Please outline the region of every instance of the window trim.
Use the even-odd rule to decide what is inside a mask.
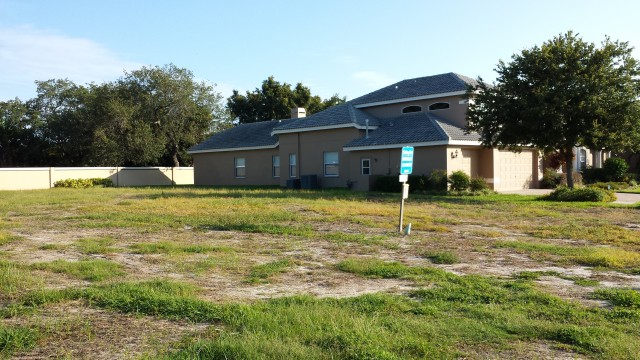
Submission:
[[[281,174],[280,156],[278,155],[273,155],[272,158],[272,177],[275,178],[280,178],[281,176],[280,172]],[[278,174],[276,175],[276,167],[278,171],[277,172]],[[277,160],[277,167],[276,164],[276,158]]]
[[[339,168],[340,162],[339,155],[339,151],[326,151],[324,152],[323,153],[323,171],[324,177],[339,177]],[[327,160],[327,154],[336,154],[337,162],[333,163],[328,163]],[[334,174],[328,174],[327,171],[327,166],[335,166],[336,168],[336,173]]]
[[[292,178],[296,178],[298,177],[297,166],[297,154],[295,153],[290,153],[289,156],[289,177]],[[294,160],[292,163],[292,156]]]
[[[369,158],[361,158],[361,175],[370,176],[371,174],[371,159]],[[364,164],[365,161],[368,162],[368,166],[365,167]],[[366,174],[364,173],[364,169],[366,168],[368,173]]]
[[[408,105],[410,106],[406,106],[401,109],[401,113],[404,114],[419,112],[422,112],[423,110],[423,109],[421,105]],[[412,111],[407,111],[410,110]]]
[[[239,179],[246,178],[246,158],[242,157],[234,157],[234,177]],[[239,169],[243,169],[244,174],[240,176],[239,174],[238,176],[238,171]],[[243,165],[239,165],[239,160],[242,160]]]
[[[450,109],[450,103],[448,102],[437,102],[433,103],[428,106],[428,110],[431,111],[436,111],[441,110]],[[437,105],[439,104],[446,104],[447,106],[442,108],[432,109],[432,106]]]

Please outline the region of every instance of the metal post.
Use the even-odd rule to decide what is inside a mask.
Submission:
[[[404,196],[401,196],[400,212],[399,219],[399,232],[401,233],[403,230],[403,222],[404,204]]]

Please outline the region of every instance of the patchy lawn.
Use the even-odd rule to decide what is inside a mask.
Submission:
[[[407,359],[438,358],[596,358],[627,359],[640,354],[640,208],[636,206],[541,202],[530,196],[437,197],[412,195],[406,202],[404,223],[413,223],[411,236],[397,234],[398,196],[337,191],[297,191],[268,189],[132,188],[100,188],[83,190],[59,189],[0,193],[0,357],[29,358],[220,358],[321,359],[344,358]]]

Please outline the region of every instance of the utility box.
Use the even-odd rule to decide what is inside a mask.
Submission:
[[[303,175],[300,180],[302,189],[314,189],[318,188],[318,182],[317,175]]]

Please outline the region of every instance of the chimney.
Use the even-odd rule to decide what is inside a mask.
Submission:
[[[306,117],[306,112],[305,108],[300,107],[296,107],[291,109],[291,119],[295,119],[302,118]]]

